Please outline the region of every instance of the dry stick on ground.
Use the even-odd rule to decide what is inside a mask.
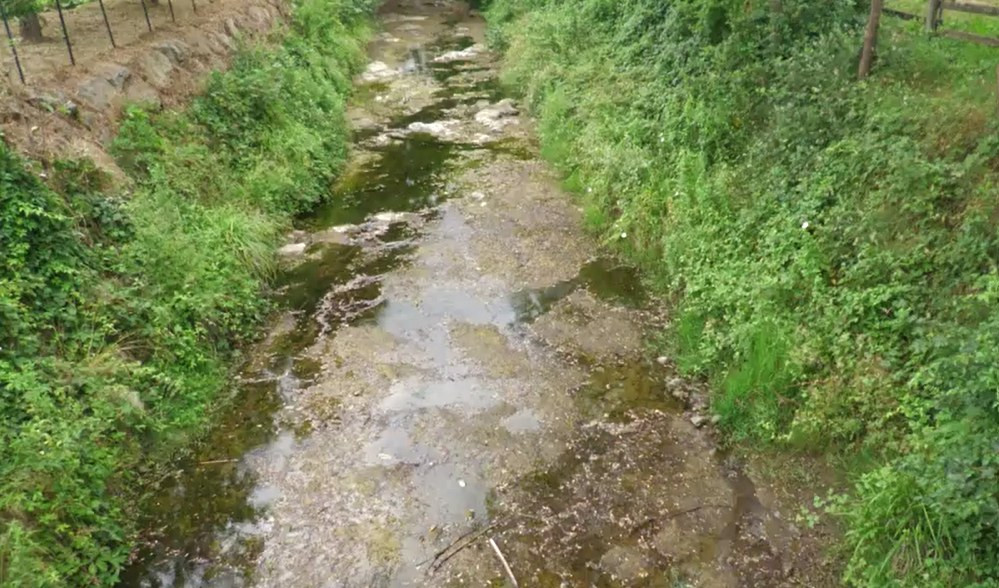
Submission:
[[[200,461],[198,465],[209,465],[226,463],[230,463],[240,461],[235,458],[230,458],[228,459],[217,459],[204,461]]]
[[[494,538],[490,537],[489,539],[489,543],[493,549],[497,557],[498,557],[514,588],[519,588],[519,585],[513,572],[508,562],[499,548]]]
[[[668,520],[706,508],[717,508],[722,509],[731,508],[731,505],[709,504],[703,504],[678,511],[669,513],[661,517],[650,517],[632,529],[631,534],[632,536],[636,535],[655,523],[664,520]]]
[[[458,553],[471,545],[481,537],[496,527],[497,523],[493,523],[483,528],[467,532],[456,539],[443,549],[437,552],[431,560],[431,564],[428,568],[428,572],[432,573],[441,568],[444,564]],[[466,541],[459,546],[462,541]],[[455,548],[452,552],[452,548]]]
[[[863,79],[867,77],[870,71],[877,39],[880,18],[883,6],[883,0],[871,0],[871,5],[868,23],[865,32],[863,46],[858,71],[858,78]]]

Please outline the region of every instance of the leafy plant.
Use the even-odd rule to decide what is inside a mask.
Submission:
[[[202,96],[186,111],[151,114],[136,108],[128,110],[112,152],[136,183],[134,194],[124,198],[90,162],[58,161],[45,184],[32,166],[0,143],[0,407],[0,584],[16,586],[113,585],[132,548],[135,512],[145,480],[204,429],[210,406],[224,398],[228,369],[240,346],[253,338],[268,309],[266,281],[274,275],[274,247],[290,218],[320,201],[345,158],[344,102],[351,73],[357,69],[371,3],[367,0],[303,0],[297,5],[290,32],[278,48],[244,50],[228,72],[212,75]]]

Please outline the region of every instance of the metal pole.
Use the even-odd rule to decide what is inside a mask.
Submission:
[[[147,7],[145,0],[140,0],[143,10],[146,22],[147,22],[147,27],[150,32],[152,32],[152,28]]]
[[[116,49],[116,45],[106,12],[104,2],[103,0],[99,0],[100,7],[112,47]]]
[[[9,24],[4,2],[0,0],[0,14],[2,18],[9,44],[21,82],[25,85],[25,80],[24,75],[16,48],[15,43]]]
[[[172,0],[168,0],[168,4],[171,16],[172,22],[176,22],[173,5],[172,4]]]
[[[55,0],[56,5],[64,38],[70,59],[71,65],[75,65],[75,58],[73,54],[72,47],[61,6],[60,0]]]

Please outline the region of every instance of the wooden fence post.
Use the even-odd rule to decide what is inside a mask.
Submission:
[[[999,115],[999,66],[998,64],[996,68],[997,84],[997,115]]]
[[[941,10],[941,0],[928,0],[926,20],[926,30],[931,33],[936,31]]]
[[[22,86],[25,82],[24,74],[17,51],[15,41],[11,31],[4,3],[0,0],[0,16],[2,16],[3,23],[11,52],[13,57]]]
[[[869,75],[875,50],[880,19],[883,6],[883,0],[871,0],[871,5],[868,23],[865,32],[863,46],[858,71],[858,79],[864,79]]]

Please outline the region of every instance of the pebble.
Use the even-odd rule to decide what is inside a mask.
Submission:
[[[706,416],[700,415],[692,415],[689,420],[695,427],[700,428],[709,421]]]

